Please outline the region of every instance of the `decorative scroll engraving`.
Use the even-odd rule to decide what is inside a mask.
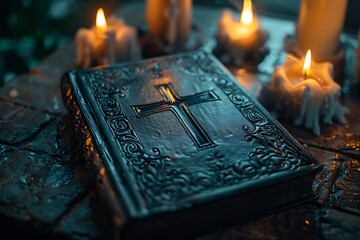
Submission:
[[[161,205],[163,206],[175,201],[179,201],[191,195],[219,187],[229,186],[246,179],[255,179],[265,175],[270,175],[276,172],[288,170],[292,171],[307,163],[307,159],[301,155],[298,148],[289,140],[285,137],[283,132],[257,108],[252,100],[247,97],[239,87],[235,85],[225,72],[204,52],[200,52],[193,55],[184,55],[187,57],[168,57],[160,61],[152,60],[136,64],[132,64],[125,68],[110,68],[86,73],[86,80],[89,84],[105,119],[128,163],[129,168],[137,179],[137,183],[142,193],[144,207],[151,209]],[[177,66],[178,70],[190,75],[200,81],[214,81],[218,88],[225,93],[234,105],[251,124],[242,126],[242,130],[246,133],[245,140],[254,144],[254,150],[244,159],[239,159],[235,164],[224,161],[226,153],[218,152],[202,160],[207,167],[208,171],[191,171],[187,169],[173,168],[174,164],[170,157],[164,155],[155,147],[150,152],[146,152],[143,145],[135,132],[116,97],[126,97],[126,83],[146,76],[152,80],[162,76],[161,69]],[[70,98],[68,104],[70,109],[73,102]],[[76,120],[74,125],[81,125]],[[70,111],[79,111],[75,109]]]
[[[229,98],[246,119],[254,125],[251,126],[245,125],[241,127],[246,134],[245,139],[260,146],[254,149],[256,150],[249,154],[249,159],[239,162],[236,166],[235,171],[250,176],[255,176],[277,172],[284,170],[295,170],[300,166],[306,164],[307,160],[298,150],[284,135],[264,114],[260,112],[259,108],[255,107],[254,102],[252,101],[233,83],[224,78],[215,78],[214,80],[217,85],[226,93]]]
[[[219,100],[218,96],[211,90],[206,92],[199,93],[191,96],[181,97],[177,95],[173,88],[171,84],[165,84],[156,86],[160,92],[163,96],[165,100],[160,102],[148,104],[133,106],[132,107],[137,117],[140,118],[156,113],[167,111],[172,111],[181,123],[187,132],[194,142],[198,149],[201,149],[214,146],[213,142],[207,133],[191,112],[188,106],[205,102]]]

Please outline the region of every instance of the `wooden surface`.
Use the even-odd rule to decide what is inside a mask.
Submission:
[[[0,89],[0,229],[4,237],[6,232],[14,236],[48,238],[89,239],[102,239],[107,237],[107,230],[101,223],[104,218],[83,159],[80,155],[60,94],[60,77],[66,71],[74,68],[74,46],[70,45],[50,56],[28,74],[15,78]],[[280,121],[296,139],[324,165],[324,169],[318,175],[314,181],[314,191],[320,196],[315,203],[304,205],[275,214],[244,223],[240,223],[236,226],[203,236],[198,239],[343,239],[359,239],[360,230],[360,93],[358,85],[345,91],[343,102],[351,111],[347,116],[348,124],[344,126],[336,124],[329,126],[321,126],[321,136],[315,137],[310,131],[295,127],[290,123]],[[268,64],[259,66],[259,72],[255,74],[245,73],[238,68],[235,72],[236,77],[251,91],[258,93],[259,81],[263,83],[269,79],[272,67],[280,62],[278,55],[269,55],[265,60]],[[203,9],[193,10],[195,23],[198,19],[209,24],[203,28],[205,37],[214,34],[214,21],[216,24],[217,9]],[[280,34],[270,35],[269,48],[274,51],[282,51],[280,42],[287,31],[293,27],[293,23],[276,19],[272,21],[279,23]],[[135,5],[121,10],[123,16],[130,15],[134,11],[144,11],[141,7]],[[206,49],[214,44],[210,40],[203,43]],[[11,97],[15,90],[18,96]],[[268,18],[264,26],[270,25]]]

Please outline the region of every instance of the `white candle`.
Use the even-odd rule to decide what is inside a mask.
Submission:
[[[300,49],[304,54],[307,49],[312,49],[314,58],[317,61],[322,61],[327,60],[336,54],[339,48],[339,37],[342,30],[346,11],[347,0],[302,0],[298,19],[296,36]]]
[[[221,15],[219,20],[217,40],[218,40],[218,45],[222,48],[235,60],[245,55],[249,52],[253,52],[258,50],[264,43],[266,38],[264,32],[261,27],[260,21],[254,13],[252,4],[251,0],[244,0],[242,11],[240,15],[240,19],[235,19],[231,11],[229,10],[224,10]]]
[[[311,60],[311,55],[309,50],[306,58],[298,59],[296,57],[289,55],[283,65],[276,68],[273,74],[269,90],[271,91],[268,101],[274,101],[273,105],[279,114],[292,118],[295,125],[305,125],[305,128],[310,129],[316,135],[320,135],[320,120],[322,119],[323,123],[331,125],[334,120],[342,124],[347,124],[344,115],[349,113],[348,109],[340,104],[339,100],[341,87],[333,80],[333,65],[328,62],[317,63]]]
[[[117,18],[110,19],[108,23],[106,21],[103,10],[100,8],[98,11],[96,21],[96,26],[89,29],[83,28],[79,29],[76,34],[76,66],[79,68],[84,68],[96,65],[107,64],[113,64],[117,62],[132,61],[141,59],[141,51],[137,42],[137,34],[135,29],[125,25],[121,19],[115,19]]]
[[[174,47],[183,45],[188,38],[190,34],[191,28],[191,14],[192,0],[147,0],[146,18],[148,25],[148,32],[149,36],[157,38],[166,42],[170,46]]]
[[[252,4],[251,0],[244,0],[242,11],[240,16],[240,20],[233,18],[231,11],[224,11],[222,16],[220,19],[219,27],[219,31],[228,39],[229,43],[233,48],[238,49],[249,49],[253,48],[257,46],[257,41],[259,33],[260,25],[258,18],[253,14]]]

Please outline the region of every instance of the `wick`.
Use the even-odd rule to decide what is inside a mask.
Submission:
[[[304,72],[304,77],[305,81],[308,77],[312,77],[311,74],[311,73],[309,69],[306,69],[302,72]]]

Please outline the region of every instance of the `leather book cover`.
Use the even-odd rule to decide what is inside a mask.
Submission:
[[[63,97],[75,130],[81,140],[86,158],[93,169],[100,194],[103,198],[112,223],[115,235],[122,239],[179,239],[193,236],[310,201],[314,198],[312,191],[312,181],[319,168],[318,164],[286,130],[241,86],[215,57],[208,53],[198,51],[122,64],[72,71],[63,75],[61,85]]]

